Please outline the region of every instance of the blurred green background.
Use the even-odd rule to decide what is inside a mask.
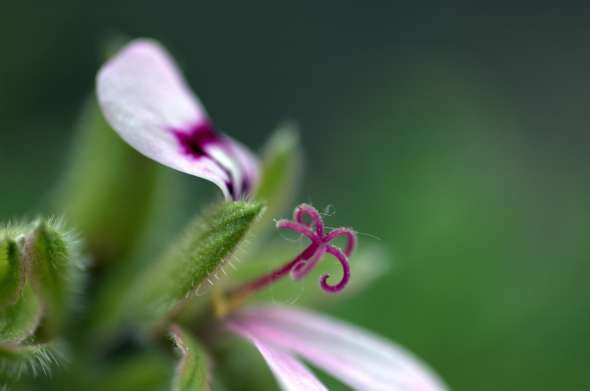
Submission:
[[[350,225],[362,232],[361,241],[380,243],[390,251],[391,272],[354,299],[330,309],[339,316],[400,342],[428,361],[455,390],[581,390],[590,387],[590,291],[588,280],[590,269],[590,148],[588,104],[590,100],[590,8],[556,7],[535,3],[533,7],[496,8],[468,3],[456,7],[398,4],[391,2],[208,2],[116,1],[85,2],[73,1],[49,2],[6,2],[0,15],[0,129],[0,220],[29,217],[44,210],[69,156],[74,121],[92,87],[105,40],[116,35],[157,37],[178,58],[191,84],[219,126],[253,148],[259,148],[276,125],[288,118],[300,123],[306,152],[305,172],[300,200],[336,210],[329,225]],[[177,174],[184,191],[180,203],[164,206],[181,219],[190,217],[205,193],[215,191],[212,184]]]

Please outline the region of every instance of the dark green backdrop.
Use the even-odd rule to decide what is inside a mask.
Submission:
[[[391,272],[354,300],[332,308],[338,315],[399,341],[429,361],[456,390],[582,390],[590,387],[590,308],[588,280],[590,269],[590,158],[588,104],[590,100],[590,9],[570,7],[553,8],[537,3],[532,7],[500,8],[466,4],[452,8],[432,5],[419,7],[389,2],[245,2],[86,1],[55,2],[4,1],[0,15],[0,219],[19,218],[43,210],[67,158],[74,119],[92,87],[104,41],[115,35],[156,37],[171,49],[218,125],[253,148],[259,147],[274,127],[284,119],[294,119],[301,125],[307,158],[301,201],[312,201],[321,208],[332,204],[337,212],[330,222],[357,227],[363,241],[380,243],[390,251]],[[180,176],[188,194],[213,185]],[[171,204],[177,214],[183,215],[181,206]]]

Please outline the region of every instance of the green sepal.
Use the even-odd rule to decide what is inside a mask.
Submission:
[[[26,252],[31,271],[30,276],[32,286],[44,304],[45,312],[43,327],[44,338],[50,338],[57,334],[63,326],[67,311],[80,282],[82,265],[80,256],[77,249],[76,241],[68,232],[64,231],[59,223],[39,221],[28,236],[26,246]]]
[[[14,240],[6,238],[0,239],[0,308],[15,304],[20,298],[25,281],[25,265],[21,256],[18,244]]]
[[[103,264],[119,260],[129,255],[135,248],[146,228],[156,206],[161,169],[157,164],[141,155],[124,142],[112,129],[105,120],[94,97],[87,102],[77,125],[77,138],[64,180],[60,189],[58,201],[59,210],[64,210],[67,219],[82,235],[86,246],[96,263]]]
[[[293,201],[300,179],[302,168],[302,151],[298,131],[294,124],[285,124],[274,133],[263,149],[262,171],[260,182],[256,194],[256,199],[265,203],[267,208],[265,221],[261,222],[260,227],[271,227],[270,221],[283,214]]]
[[[167,251],[156,262],[149,264],[137,278],[131,281],[124,287],[125,291],[105,292],[99,300],[98,307],[93,323],[96,332],[100,334],[117,328],[128,322],[134,322],[149,327],[151,322],[159,320],[179,304],[191,296],[207,278],[210,274],[215,272],[233,253],[245,237],[247,232],[263,211],[263,204],[256,202],[237,201],[217,203],[193,220],[178,239],[172,242]]]
[[[31,376],[45,375],[46,376],[51,374],[53,368],[60,365],[65,359],[65,355],[63,347],[59,342],[52,342],[51,343],[27,345],[20,345],[8,343],[0,343],[0,374],[2,378],[16,380],[24,375]]]
[[[195,339],[188,332],[177,325],[171,325],[170,332],[173,340],[180,353],[180,358],[175,371],[172,387],[172,391],[202,391],[210,389],[210,371],[209,360],[205,351]]]
[[[37,296],[33,291],[30,285],[26,284],[23,289],[19,300],[14,304],[5,308],[0,311],[0,343],[9,342],[20,342],[34,333],[41,319],[43,308],[42,304]]]

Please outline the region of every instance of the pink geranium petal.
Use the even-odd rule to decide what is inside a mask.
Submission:
[[[146,156],[173,169],[206,179],[217,185],[227,198],[239,199],[250,193],[256,185],[258,174],[258,163],[252,153],[246,148],[229,137],[216,131],[199,101],[190,90],[170,55],[156,42],[142,39],[131,42],[101,68],[97,77],[97,92],[99,103],[107,120],[116,132],[130,145]]]
[[[411,391],[430,391],[447,390],[440,379],[413,355],[402,348],[392,343],[353,326],[303,310],[274,306],[263,306],[240,311],[232,321],[239,324],[255,338],[265,343],[296,354],[329,373],[354,389],[364,390]]]
[[[251,333],[248,327],[244,327],[240,322],[230,322],[228,325],[229,329],[238,335],[246,339],[250,342],[255,345],[269,366],[275,377],[281,386],[282,390],[289,391],[327,391],[327,389],[303,364],[290,354],[284,351],[264,342]]]

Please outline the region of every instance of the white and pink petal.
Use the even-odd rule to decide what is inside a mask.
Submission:
[[[101,68],[97,77],[97,93],[100,106],[107,120],[116,132],[130,145],[144,155],[173,169],[206,179],[217,185],[227,198],[237,199],[247,196],[256,185],[258,172],[258,161],[247,148],[225,135],[217,132],[201,104],[185,82],[180,71],[164,48],[154,41],[141,39],[131,42]]]
[[[403,391],[435,391],[448,389],[438,376],[416,357],[401,347],[361,329],[327,317],[318,315],[305,310],[274,306],[263,306],[240,311],[231,320],[232,324],[236,324],[254,338],[278,349],[301,357],[353,388],[358,390]]]
[[[327,388],[298,360],[290,354],[285,351],[264,342],[255,336],[249,329],[240,322],[229,322],[228,326],[230,330],[252,343],[259,351],[270,368],[281,387],[285,391],[327,391]]]

